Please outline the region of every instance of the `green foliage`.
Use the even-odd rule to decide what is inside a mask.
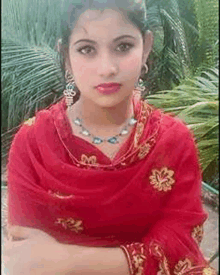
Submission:
[[[8,102],[8,128],[15,127],[20,119],[21,122],[25,117],[30,115],[34,108],[38,108],[38,105],[53,93],[54,93],[54,100],[59,91],[63,88],[61,76],[62,75],[58,59],[57,53],[47,45],[41,46],[24,46],[8,41],[3,38],[2,45],[2,68],[4,72],[2,76],[3,89],[2,93]]]
[[[153,32],[154,36],[154,46],[148,62],[149,68],[149,72],[144,79],[146,84],[147,90],[153,93],[162,90],[169,90],[181,83],[185,78],[200,74],[203,69],[218,66],[218,51],[219,47],[218,20],[218,0],[204,0],[200,1],[196,0],[173,0],[165,1],[159,0],[153,1],[148,1],[148,19],[150,28]]]
[[[25,119],[31,116],[37,109],[45,107],[45,103],[50,104],[60,96],[64,86],[64,81],[60,66],[59,56],[55,49],[56,41],[60,34],[61,24],[61,9],[64,1],[60,0],[29,0],[31,1],[22,0],[18,1],[14,0],[9,1],[3,0],[2,25],[2,72],[2,95],[4,99],[4,109],[7,119],[3,119],[2,131],[9,130],[18,125]]]
[[[218,116],[218,76],[219,74],[217,69],[211,69],[206,71],[202,72],[201,76],[194,77],[193,79],[187,79],[180,85],[174,88],[173,90],[160,92],[153,95],[148,96],[149,103],[159,108],[163,108],[165,112],[171,112],[187,123],[189,128],[193,131],[196,138],[198,147],[200,154],[200,158],[204,173],[205,175],[212,164],[216,165],[218,161],[218,136],[219,134],[218,129],[219,125]],[[216,169],[214,177],[219,173]]]
[[[215,57],[217,53],[217,48],[216,43],[218,40],[218,25],[219,19],[218,15],[219,11],[219,7],[218,0],[194,0],[196,18],[198,23],[199,37],[198,41],[199,49],[201,56],[202,60],[201,62],[208,67],[215,66]]]
[[[189,57],[186,39],[183,25],[181,21],[179,8],[177,0],[173,0],[165,1],[158,0],[154,1],[149,1],[147,5],[148,13],[148,24],[154,35],[154,46],[148,62],[149,68],[149,72],[145,79],[147,88],[153,92],[166,89],[171,89],[180,83],[188,73],[189,61]]]

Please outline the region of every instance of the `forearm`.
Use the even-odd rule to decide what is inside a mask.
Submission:
[[[27,270],[30,270],[23,274],[30,274],[39,275],[43,274],[48,275],[71,275],[75,274],[86,275],[112,274],[129,275],[129,269],[126,257],[122,249],[120,248],[89,247],[76,245],[70,245],[58,243],[57,241],[43,231],[37,229],[27,228],[19,226],[14,226],[9,229],[9,235],[14,238],[19,239],[23,239],[25,240],[11,242],[8,244],[6,253],[8,258],[13,261],[8,261],[9,267],[10,265],[12,269],[18,262],[22,270],[24,266]],[[21,274],[13,269],[14,274]]]
[[[98,275],[104,274],[106,275],[111,274],[129,275],[129,269],[128,265],[127,260],[124,253],[121,248],[84,247],[78,247],[79,251],[80,252],[76,254],[75,246],[71,245],[64,245],[67,253],[66,262],[66,273],[64,272],[63,274],[71,275],[75,274],[86,275]]]

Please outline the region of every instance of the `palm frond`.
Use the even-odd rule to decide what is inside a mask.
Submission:
[[[218,26],[219,16],[218,18],[219,5],[217,0],[194,0],[196,18],[197,18],[199,33],[199,41],[200,55],[202,59],[202,63],[210,67],[215,65],[215,59],[216,51],[214,51],[214,47],[213,47],[217,40],[218,30]]]
[[[3,84],[3,88],[2,93],[9,97],[9,111],[8,122],[9,120],[8,128],[15,127],[18,122],[17,118],[24,119],[28,108],[29,110],[31,105],[33,109],[36,104],[44,100],[44,98],[52,94],[57,95],[63,88],[63,84],[64,82],[59,62],[59,57],[57,53],[47,45],[37,46],[23,46],[10,41],[2,40],[2,68],[4,71],[4,75],[2,80]]]
[[[168,90],[156,93],[156,94],[147,96],[149,103],[155,105],[156,107],[164,109],[165,112],[172,112],[187,123],[189,128],[193,131],[196,138],[200,154],[200,158],[204,172],[207,170],[210,164],[217,160],[218,156],[218,129],[219,125],[218,114],[218,71],[216,68],[201,72],[201,76],[197,76],[192,79],[187,79],[180,85],[169,91]]]

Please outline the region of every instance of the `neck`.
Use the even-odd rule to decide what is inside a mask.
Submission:
[[[121,126],[126,123],[133,114],[132,97],[130,96],[122,101],[122,102],[112,107],[102,107],[95,104],[91,101],[85,98],[81,98],[70,108],[69,112],[69,116],[72,120],[77,117],[83,120],[83,125],[91,129],[93,127],[97,129],[106,128],[116,128]]]

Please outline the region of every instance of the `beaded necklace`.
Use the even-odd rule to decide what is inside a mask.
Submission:
[[[102,138],[95,135],[94,135],[84,127],[82,123],[82,119],[79,119],[77,116],[77,118],[73,120],[75,124],[81,128],[80,134],[91,138],[93,143],[98,145],[104,142],[109,142],[107,143],[114,144],[119,143],[119,138],[128,134],[130,129],[129,128],[134,125],[136,124],[137,120],[133,117],[130,118],[128,124],[121,130],[119,134],[106,138]]]

